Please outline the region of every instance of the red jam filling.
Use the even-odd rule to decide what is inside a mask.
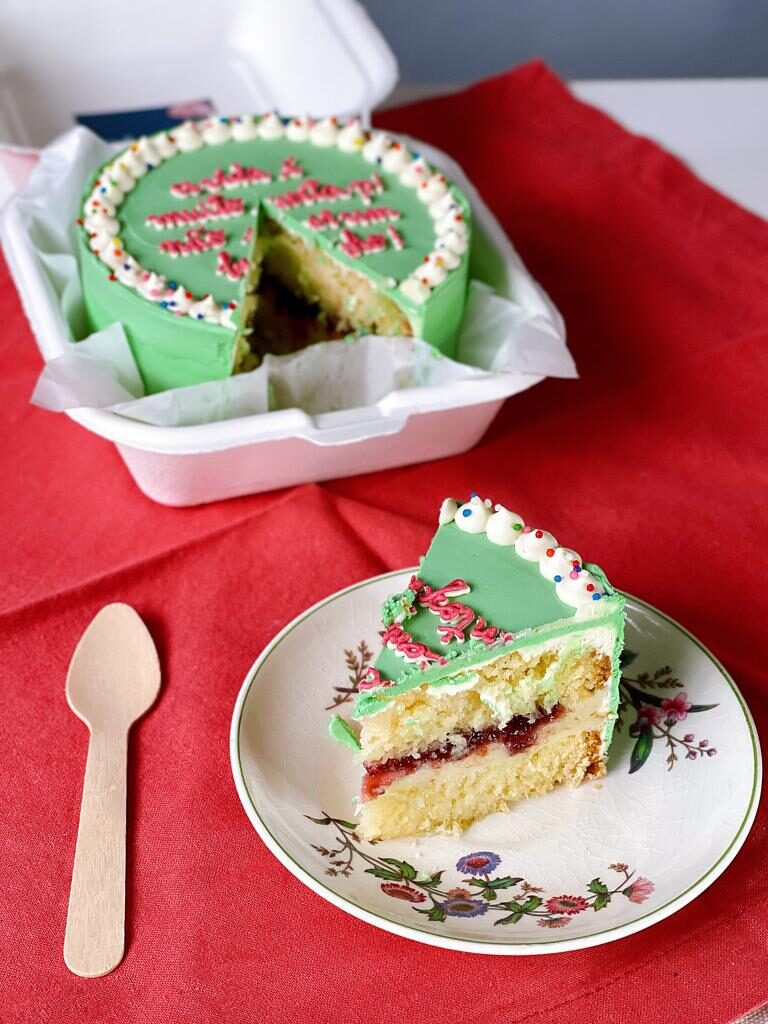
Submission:
[[[379,796],[394,780],[407,776],[425,765],[435,765],[448,760],[459,760],[473,753],[485,754],[492,745],[503,744],[511,755],[529,748],[536,742],[538,733],[543,726],[557,720],[565,711],[557,704],[548,712],[542,711],[534,721],[525,716],[515,716],[503,727],[494,726],[461,734],[466,741],[466,746],[461,748],[461,753],[457,754],[455,745],[446,743],[417,755],[412,755],[375,762],[365,765],[361,796],[364,801]]]

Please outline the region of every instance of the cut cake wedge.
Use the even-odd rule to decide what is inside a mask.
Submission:
[[[364,768],[359,808],[361,836],[371,839],[460,831],[478,819],[564,783],[574,786],[603,774],[618,705],[619,659],[623,642],[624,600],[597,566],[583,563],[578,553],[560,546],[549,532],[527,526],[518,515],[475,495],[465,505],[448,498],[441,507],[438,532],[407,589],[387,599],[382,610],[382,650],[363,683],[349,724],[335,715],[330,724],[330,734],[356,750]]]

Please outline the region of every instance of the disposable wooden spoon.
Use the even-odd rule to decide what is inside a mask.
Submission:
[[[127,742],[130,727],[153,703],[160,687],[160,670],[157,652],[149,632],[138,614],[128,604],[116,603],[104,607],[91,622],[77,645],[67,675],[66,692],[69,706],[88,727],[90,734],[64,944],[64,957],[67,967],[78,976],[98,978],[118,966],[124,954]]]

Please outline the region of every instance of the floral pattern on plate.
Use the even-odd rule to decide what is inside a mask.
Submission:
[[[546,897],[544,888],[533,885],[521,876],[497,873],[502,866],[502,857],[493,851],[476,851],[459,857],[454,868],[461,877],[454,883],[445,882],[446,869],[423,875],[409,862],[392,857],[378,857],[362,847],[354,823],[327,815],[316,817],[304,815],[317,825],[333,827],[335,835],[331,849],[314,843],[312,848],[329,862],[326,875],[350,877],[357,862],[368,864],[364,871],[380,881],[380,890],[388,897],[412,904],[412,909],[433,922],[444,922],[448,918],[475,918],[489,914],[500,914],[493,923],[501,926],[517,924],[526,917],[535,919],[539,927],[555,929],[566,927],[574,916],[589,910],[600,911],[607,907],[614,897],[622,896],[634,904],[644,903],[655,891],[654,883],[622,863],[610,864],[610,870],[620,877],[607,883],[599,876],[585,884],[583,895],[564,894]]]

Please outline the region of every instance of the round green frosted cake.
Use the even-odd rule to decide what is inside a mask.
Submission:
[[[312,342],[358,333],[419,337],[452,356],[465,305],[471,226],[469,206],[463,193],[417,153],[383,133],[362,131],[358,121],[290,119],[267,113],[260,117],[212,118],[139,139],[98,171],[88,185],[79,222],[79,252],[85,307],[91,330],[122,322],[148,393],[222,378],[255,367],[266,352],[287,353]]]

